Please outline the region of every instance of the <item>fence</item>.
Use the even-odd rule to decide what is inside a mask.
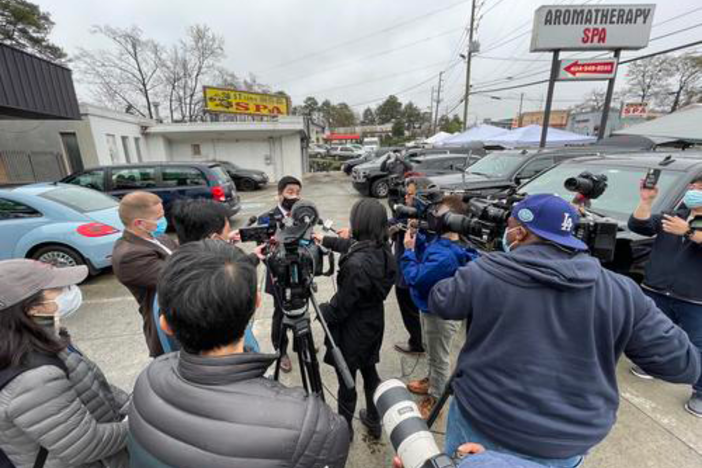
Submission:
[[[64,161],[62,155],[57,152],[42,152],[10,151],[0,150],[0,184],[19,184],[37,182],[55,181],[64,177],[67,173]]]

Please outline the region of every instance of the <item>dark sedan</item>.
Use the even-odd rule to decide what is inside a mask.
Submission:
[[[222,166],[223,168],[235,184],[237,189],[243,191],[251,191],[263,188],[268,184],[269,180],[268,176],[264,171],[252,169],[246,169],[228,161],[214,161]]]

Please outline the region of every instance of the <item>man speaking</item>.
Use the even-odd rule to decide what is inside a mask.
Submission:
[[[598,260],[586,253],[586,246],[572,234],[580,218],[574,207],[556,195],[532,195],[514,206],[503,241],[506,252],[488,254],[460,269],[456,275],[437,284],[431,292],[430,309],[445,319],[470,320],[466,343],[459,357],[453,387],[455,395],[447,421],[446,453],[453,453],[459,445],[469,441],[479,443],[490,450],[511,454],[553,467],[576,467],[590,449],[604,439],[615,422],[619,399],[616,375],[616,363],[623,353],[650,374],[673,383],[694,383],[700,373],[700,355],[685,333],[667,318],[633,281],[603,268]]]

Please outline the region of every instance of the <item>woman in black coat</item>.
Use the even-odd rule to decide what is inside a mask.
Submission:
[[[388,244],[388,221],[386,209],[375,199],[362,199],[353,206],[350,217],[351,239],[325,236],[321,240],[324,246],[342,254],[337,277],[338,290],[329,303],[321,306],[322,313],[329,325],[330,331],[341,351],[353,377],[359,370],[363,378],[366,401],[366,410],[360,410],[359,418],[374,437],[381,437],[380,419],[373,402],[373,394],[381,381],[375,366],[379,360],[384,331],[384,302],[394,284],[396,272],[396,263]],[[357,394],[355,390],[348,390],[339,375],[338,412],[347,419],[352,432],[352,421],[356,406]],[[327,364],[333,365],[329,349],[324,359]]]

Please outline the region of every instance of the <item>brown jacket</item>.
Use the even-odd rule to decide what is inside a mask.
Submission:
[[[120,283],[127,287],[139,304],[139,311],[143,319],[143,330],[151,357],[160,356],[163,352],[152,316],[154,299],[156,294],[157,282],[168,255],[163,249],[153,243],[139,237],[128,231],[124,231],[123,236],[114,245],[112,258],[113,270]],[[157,238],[157,240],[172,251],[178,247],[177,242],[164,235]]]

